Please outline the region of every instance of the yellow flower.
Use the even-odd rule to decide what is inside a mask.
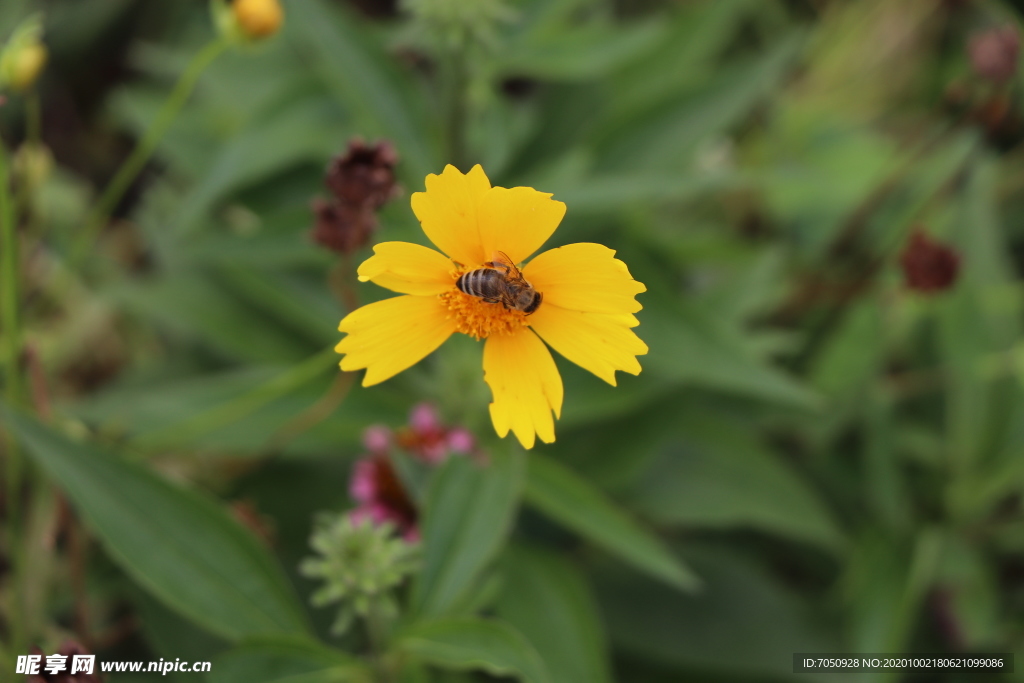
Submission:
[[[373,255],[358,267],[359,281],[370,281],[404,295],[360,307],[341,320],[339,330],[347,334],[336,347],[342,371],[366,369],[363,386],[375,385],[410,367],[439,347],[452,333],[459,332],[485,341],[482,367],[493,397],[489,410],[496,432],[504,438],[511,429],[525,448],[533,447],[536,435],[547,444],[555,440],[553,416],[559,417],[564,393],[561,378],[546,345],[614,386],[616,369],[636,375],[642,370],[636,358],[649,350],[631,329],[639,324],[634,314],[642,308],[634,297],[646,289],[608,247],[591,243],[571,244],[541,253],[521,268],[523,277],[544,297],[538,309],[529,315],[460,291],[455,283],[462,274],[484,266],[500,251],[517,265],[529,257],[552,235],[565,214],[565,205],[534,189],[493,187],[479,164],[464,175],[449,164],[441,175],[427,175],[426,191],[412,194],[412,207],[428,238],[444,253],[403,241],[377,244]]]

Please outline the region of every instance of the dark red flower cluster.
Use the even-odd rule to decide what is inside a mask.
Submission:
[[[350,513],[355,520],[368,519],[376,524],[391,522],[408,541],[419,540],[418,511],[413,500],[406,490],[392,463],[391,449],[396,447],[429,464],[439,464],[452,454],[471,454],[475,448],[475,441],[467,429],[442,425],[435,409],[427,404],[419,404],[411,412],[409,425],[394,432],[384,426],[371,426],[364,432],[363,443],[369,454],[355,463],[350,482],[350,494],[358,506]]]
[[[916,229],[900,255],[900,262],[908,288],[921,292],[932,293],[947,289],[955,283],[959,271],[960,255],[950,247],[932,239],[922,229]]]
[[[312,236],[315,242],[338,253],[351,253],[366,244],[377,225],[376,212],[398,192],[394,170],[398,157],[392,145],[385,141],[370,145],[357,139],[350,142],[345,153],[334,158],[326,170],[325,183],[333,196],[330,200],[315,199],[312,206],[315,220]]]

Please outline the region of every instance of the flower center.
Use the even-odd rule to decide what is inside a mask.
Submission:
[[[506,309],[501,303],[487,303],[480,298],[466,294],[456,288],[438,295],[449,311],[449,318],[454,319],[457,331],[479,340],[495,334],[510,334],[527,325],[527,315],[521,311]]]

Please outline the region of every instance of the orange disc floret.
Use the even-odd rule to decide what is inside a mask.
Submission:
[[[499,303],[488,303],[477,297],[466,294],[460,290],[454,289],[438,295],[450,312],[449,316],[455,323],[456,331],[479,340],[494,335],[510,334],[528,325],[528,319],[525,313],[517,310],[507,309]]]

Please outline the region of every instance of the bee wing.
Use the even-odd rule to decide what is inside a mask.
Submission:
[[[497,267],[505,269],[509,277],[519,279],[522,277],[521,273],[513,261],[503,252],[497,251],[493,254],[491,263]]]

